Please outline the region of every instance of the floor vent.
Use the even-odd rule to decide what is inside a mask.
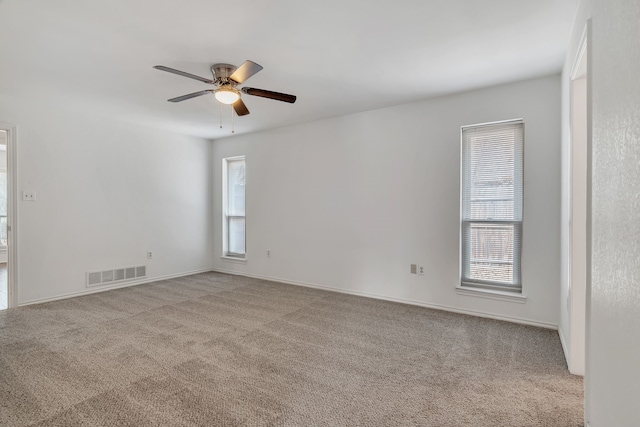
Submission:
[[[138,266],[134,267],[120,268],[100,271],[87,272],[87,277],[86,286],[90,287],[113,284],[119,282],[142,278],[146,277],[146,266]]]

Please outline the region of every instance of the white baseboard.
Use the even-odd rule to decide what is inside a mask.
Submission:
[[[567,345],[561,328],[558,328],[558,332],[563,351],[568,368],[570,364],[570,357]]]
[[[539,327],[547,329],[557,330],[559,325],[529,319],[507,316],[497,315],[480,311],[462,309],[455,307],[437,304],[427,303],[421,301],[399,298],[359,291],[349,290],[334,287],[294,281],[272,277],[216,268],[214,268],[210,271],[228,274],[249,277],[300,286],[325,290],[346,294],[354,295],[418,306],[450,312],[486,318]]]
[[[196,270],[174,274],[154,277],[131,281],[110,286],[102,286],[98,288],[91,288],[81,291],[64,294],[53,297],[32,300],[21,302],[17,306],[22,306],[45,303],[64,299],[93,294],[116,289],[134,286],[159,281],[192,275],[202,273],[213,271],[210,268],[204,269]]]

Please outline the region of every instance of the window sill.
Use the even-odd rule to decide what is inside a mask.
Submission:
[[[225,256],[221,256],[220,258],[224,261],[227,262],[231,262],[241,264],[246,264],[246,258],[242,258]]]
[[[527,300],[527,296],[523,294],[516,294],[511,292],[492,290],[457,286],[455,289],[457,294],[461,295],[478,297],[496,300],[512,302],[524,304]]]

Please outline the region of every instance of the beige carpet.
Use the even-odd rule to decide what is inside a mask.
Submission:
[[[557,332],[388,302],[239,277],[209,273],[0,312],[0,425],[5,426],[303,426],[546,426],[570,427],[582,425],[583,380],[567,373]]]

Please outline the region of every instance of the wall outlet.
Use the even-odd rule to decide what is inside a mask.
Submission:
[[[425,270],[423,266],[419,265],[417,268],[417,274],[419,275],[423,275],[425,274]]]
[[[266,256],[269,257],[271,256],[271,254],[270,250],[267,250],[266,252]]]
[[[153,258],[153,254],[152,251],[147,251],[147,259],[151,259]]]
[[[410,267],[410,273],[412,274],[416,274],[417,272],[417,265],[415,264],[411,264]]]
[[[36,199],[36,192],[34,191],[23,191],[22,194],[22,200],[25,201],[35,201]]]

